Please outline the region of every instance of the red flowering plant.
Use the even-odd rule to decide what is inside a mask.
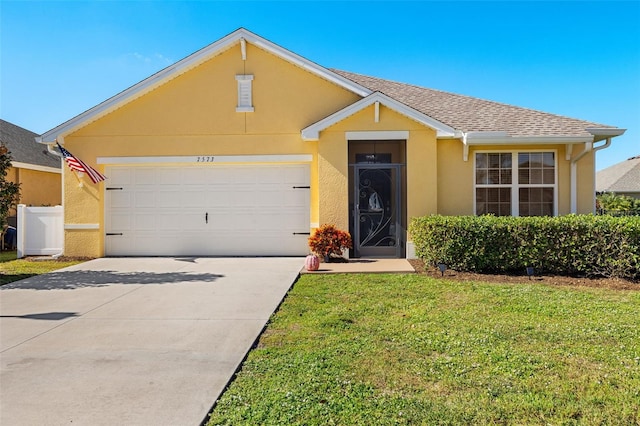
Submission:
[[[337,229],[334,225],[324,224],[319,229],[318,227],[308,240],[311,251],[315,254],[323,258],[327,259],[333,256],[338,257],[342,257],[343,250],[352,248],[352,238],[348,232]]]

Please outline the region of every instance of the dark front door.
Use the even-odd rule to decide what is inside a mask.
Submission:
[[[402,239],[403,233],[401,223],[401,165],[395,164],[354,164],[354,180],[353,195],[354,205],[352,228],[352,232],[354,243],[354,253],[356,257],[364,256],[379,257],[402,257]]]

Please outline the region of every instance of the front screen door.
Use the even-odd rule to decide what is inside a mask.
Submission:
[[[354,169],[354,206],[352,231],[354,243],[355,256],[401,257],[402,242],[401,215],[401,165],[395,164],[355,164]]]

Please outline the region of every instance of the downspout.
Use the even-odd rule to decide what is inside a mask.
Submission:
[[[594,153],[602,149],[609,147],[611,143],[612,137],[607,137],[605,143],[596,147],[593,147],[593,142],[585,142],[585,149],[581,153],[571,160],[570,176],[571,186],[570,192],[571,198],[571,208],[570,212],[573,214],[577,214],[577,162],[587,154],[587,153],[592,152]]]
[[[570,213],[575,214],[577,213],[577,162],[582,158],[588,153],[592,151],[593,146],[593,142],[585,142],[585,147],[581,153],[575,157],[571,159],[570,170]]]
[[[607,141],[603,144],[593,148],[594,155],[594,157],[596,152],[602,149],[604,149],[610,146],[611,145],[612,137],[607,137],[606,140]],[[595,199],[592,208],[592,209],[595,214],[596,208],[595,203]],[[594,188],[595,186],[595,174],[594,176]]]
[[[62,158],[62,156],[60,152],[54,149],[54,144],[52,143],[48,143],[46,144],[48,152],[60,158]]]

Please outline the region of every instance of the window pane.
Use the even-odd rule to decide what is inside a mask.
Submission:
[[[540,189],[538,188],[531,188],[527,190],[529,191],[530,201],[535,202],[543,201],[542,200],[542,194]]]
[[[489,167],[492,168],[500,168],[501,161],[500,156],[500,154],[488,154],[489,158]]]
[[[500,154],[500,167],[502,168],[506,168],[511,169],[512,165],[512,154],[510,153],[502,153],[504,154]]]
[[[484,153],[476,153],[476,168],[486,168],[488,167],[487,158],[488,158],[488,154]]]
[[[554,153],[552,152],[546,152],[544,153],[543,154],[543,163],[545,168],[555,168]]]
[[[529,170],[520,168],[518,172],[518,183],[521,184],[526,184],[530,183],[529,180]]]
[[[477,188],[476,191],[476,201],[482,203],[486,202],[487,200],[487,188]]]
[[[554,188],[520,188],[518,192],[519,196],[519,210],[520,216],[532,216],[553,215],[554,211]]]
[[[511,203],[511,189],[509,188],[501,188],[500,190],[499,188],[499,193],[500,201],[505,202]]]
[[[499,184],[500,182],[500,170],[496,169],[489,169],[488,172],[488,183],[491,184]]]
[[[502,169],[500,173],[500,183],[503,184],[511,184],[512,182],[512,170],[510,169]]]
[[[542,166],[542,160],[543,154],[541,153],[531,153],[530,156],[529,165],[530,167],[541,168]]]
[[[536,184],[541,184],[542,182],[542,169],[534,168],[533,167],[530,171],[530,179],[529,183]]]
[[[547,168],[543,170],[543,183],[546,184],[554,184],[555,182],[555,173],[553,168]]]
[[[519,153],[518,156],[518,167],[521,168],[528,168],[529,164],[529,154],[527,153]]]
[[[511,192],[509,188],[476,188],[476,214],[480,215],[485,214],[493,214],[499,216],[511,215]]]
[[[476,170],[476,183],[479,184],[486,184],[488,183],[488,179],[487,170]]]
[[[489,213],[486,210],[486,203],[477,203],[476,208],[476,214],[479,215],[484,215]]]

